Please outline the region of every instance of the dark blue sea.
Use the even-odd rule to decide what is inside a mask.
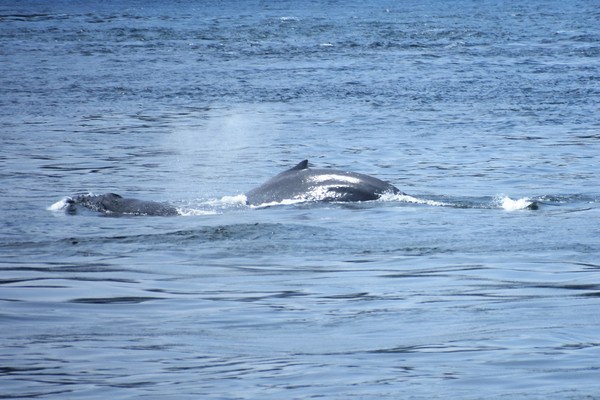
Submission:
[[[215,1],[15,1],[0,2],[0,399],[600,399],[600,4],[597,0]],[[244,193],[305,158],[315,167],[367,173],[389,182],[410,195],[356,203],[298,203],[256,207],[245,206]],[[67,195],[110,192],[128,197],[171,203],[182,213],[174,217],[107,215],[89,210],[72,215],[62,208]]]

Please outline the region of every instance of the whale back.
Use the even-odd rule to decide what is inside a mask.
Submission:
[[[247,204],[258,205],[273,203],[280,203],[286,200],[300,201],[349,202],[375,200],[387,193],[402,193],[397,188],[388,183],[368,175],[331,169],[312,169],[308,167],[308,160],[303,160],[295,166],[278,174],[260,186],[246,193]]]
[[[147,201],[129,198],[125,198],[115,193],[108,193],[101,195],[80,195],[75,197],[71,200],[72,206],[80,205],[91,210],[107,214],[116,215],[136,215],[159,216],[171,216],[178,215],[177,209],[167,204],[151,201]]]

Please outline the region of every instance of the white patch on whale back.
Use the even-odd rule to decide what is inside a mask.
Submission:
[[[324,174],[320,175],[311,176],[309,179],[310,182],[319,183],[330,181],[334,181],[343,182],[354,184],[358,184],[362,181],[358,178],[346,175],[328,174]]]
[[[342,196],[342,193],[335,191],[330,190],[330,187],[339,188],[339,185],[326,186],[320,185],[322,186],[317,186],[313,188],[304,195],[297,197],[305,201],[318,201],[326,199],[330,200],[338,198]]]

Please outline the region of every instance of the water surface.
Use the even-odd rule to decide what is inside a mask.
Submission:
[[[0,196],[0,341],[0,398],[106,399],[157,398],[281,399],[332,398],[463,398],[583,399],[599,396],[600,341],[599,182],[600,16],[596,2],[405,2],[222,2],[212,5],[189,1],[167,3],[128,1],[119,4],[21,1],[0,5]],[[307,157],[316,168],[334,168],[370,174],[392,183],[412,197],[353,204],[296,204],[257,208],[245,206],[240,195]],[[90,211],[71,215],[47,209],[70,194],[115,192],[125,196],[172,203],[186,215],[175,217],[102,216]],[[541,204],[538,210],[522,209],[529,200]]]

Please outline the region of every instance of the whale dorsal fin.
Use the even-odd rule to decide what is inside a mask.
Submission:
[[[298,171],[303,170],[308,168],[308,160],[303,160],[294,167],[289,170],[290,171]]]

